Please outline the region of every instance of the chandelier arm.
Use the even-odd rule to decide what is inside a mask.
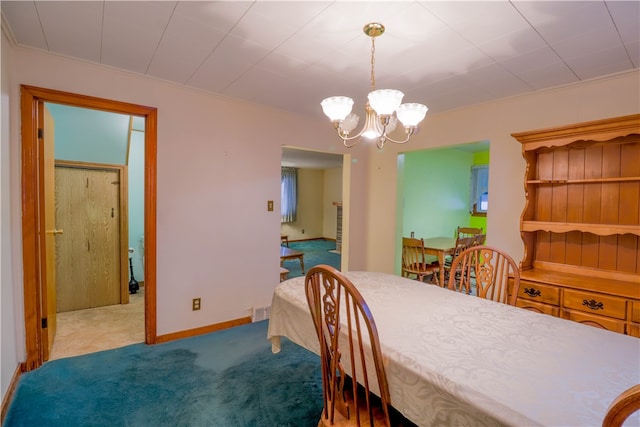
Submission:
[[[343,141],[344,145],[348,148],[352,147],[353,146],[359,142],[359,140],[358,140],[361,136],[364,130],[364,128],[359,132],[356,134],[352,136],[344,135],[341,131],[339,127],[338,126],[337,131],[337,132],[339,136]],[[356,140],[352,143],[347,145],[347,141],[353,141],[351,140]]]
[[[385,141],[389,141],[396,144],[403,144],[407,143],[410,139],[410,138],[414,133],[414,129],[410,128],[405,128],[406,135],[405,139],[401,141],[393,139],[389,135],[385,134],[384,137]],[[383,143],[384,145],[384,140]]]

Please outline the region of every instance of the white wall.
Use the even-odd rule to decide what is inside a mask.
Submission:
[[[490,140],[491,171],[489,182],[489,193],[491,197],[491,209],[487,218],[487,244],[496,246],[505,250],[518,261],[523,257],[523,246],[519,232],[520,216],[525,202],[523,185],[525,166],[521,153],[521,145],[509,135],[513,133],[632,114],[640,113],[640,72],[632,72],[579,84],[496,101],[480,105],[439,114],[427,115],[418,135],[407,145],[401,146],[387,145],[382,153],[371,157],[367,187],[369,218],[367,224],[368,247],[377,249],[368,251],[366,265],[375,271],[394,272],[394,256],[401,243],[401,236],[397,235],[398,223],[401,219],[396,216],[397,199],[397,156],[398,152],[448,146],[474,141]]]
[[[332,127],[326,122],[187,89],[157,80],[31,50],[15,49],[13,53],[16,80],[11,81],[11,138],[13,150],[11,161],[12,214],[20,219],[19,152],[19,83],[156,107],[158,118],[157,317],[158,334],[162,335],[226,321],[248,315],[250,308],[269,305],[274,287],[279,281],[279,257],[272,244],[279,239],[280,222],[277,212],[267,212],[266,200],[279,200],[281,145],[292,144],[282,136],[291,135],[297,146],[317,150],[330,150],[339,153],[347,150],[337,144]],[[352,181],[360,187],[366,175],[366,162],[361,162],[352,167]],[[191,312],[191,299],[202,297],[202,311]],[[22,282],[13,282],[18,299],[22,299]],[[12,248],[15,259],[21,260],[20,247],[15,244]],[[245,274],[248,259],[251,263],[252,274]],[[14,230],[19,240],[21,224]],[[20,331],[19,341],[24,341],[24,332]]]
[[[11,198],[11,192],[20,182],[19,178],[15,178],[15,171],[11,170],[11,150],[16,148],[11,148],[10,129],[9,125],[12,118],[9,107],[10,101],[11,77],[12,71],[10,67],[12,50],[8,48],[8,42],[2,32],[0,68],[1,84],[0,115],[0,263],[0,370],[0,396],[4,399],[12,377],[18,366],[24,359],[24,324],[21,320],[22,301],[18,296],[22,292],[15,292],[16,285],[20,282],[20,274],[14,274],[15,254],[21,254],[21,245],[18,239],[22,236],[14,232],[19,213],[12,204],[19,203],[20,199]]]

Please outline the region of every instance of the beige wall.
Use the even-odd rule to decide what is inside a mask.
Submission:
[[[336,239],[336,208],[332,202],[341,200],[342,188],[342,168],[326,169],[316,169],[300,168],[298,172],[298,212],[296,222],[281,224],[281,234],[288,235],[289,241],[322,238]]]
[[[323,217],[323,235],[327,238],[336,239],[337,221],[337,208],[334,204],[334,202],[342,202],[342,168],[324,169],[324,194]]]
[[[323,217],[324,183],[324,171],[320,169],[308,169],[302,168],[298,170],[298,201],[296,222],[282,224],[282,233],[288,235],[290,240],[299,240],[319,238],[323,238]]]
[[[21,245],[19,239],[21,235],[14,232],[19,220],[19,210],[17,218],[13,205],[20,202],[19,198],[12,197],[12,190],[16,185],[16,178],[11,169],[10,124],[10,104],[11,78],[12,70],[10,66],[12,59],[12,49],[6,48],[7,40],[2,32],[1,61],[1,91],[0,110],[1,114],[0,131],[0,276],[1,283],[0,290],[0,396],[4,398],[18,364],[24,360],[24,328],[22,302],[22,292],[18,289],[22,275],[14,266],[20,257]]]

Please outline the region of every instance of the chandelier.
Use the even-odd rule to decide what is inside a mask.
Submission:
[[[351,134],[358,124],[359,116],[351,112],[354,101],[351,97],[335,96],[324,99],[321,103],[323,111],[330,119],[346,147],[351,147],[358,143],[363,138],[376,141],[377,148],[381,150],[387,140],[399,144],[405,144],[418,129],[418,125],[424,118],[428,109],[426,105],[414,103],[401,104],[404,95],[401,91],[390,89],[375,90],[375,38],[384,33],[385,27],[379,23],[369,23],[363,27],[364,33],[371,38],[371,88],[365,108],[365,125],[356,135]],[[395,128],[398,120],[403,124],[405,132],[405,138],[401,140],[392,139],[389,135]]]

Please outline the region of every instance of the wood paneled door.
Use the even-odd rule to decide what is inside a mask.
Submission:
[[[56,241],[57,312],[70,311],[124,303],[128,303],[127,270],[127,245],[126,168],[122,166],[79,163],[57,162],[55,176],[56,225],[65,231]]]

